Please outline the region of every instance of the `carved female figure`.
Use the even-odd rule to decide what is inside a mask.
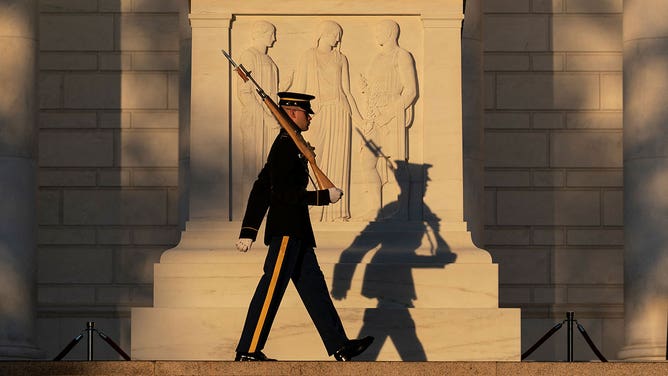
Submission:
[[[316,149],[317,163],[335,185],[347,193],[350,191],[351,121],[362,123],[362,118],[350,90],[349,67],[347,57],[339,51],[343,28],[334,21],[324,21],[318,26],[314,47],[308,49],[300,58],[291,89],[295,91],[309,93],[317,97],[312,102],[315,115],[312,121],[312,134],[309,140]],[[348,220],[350,216],[349,196],[345,196],[338,204],[322,207],[320,215],[313,213],[312,217],[325,221]]]
[[[242,106],[241,122],[243,161],[243,175],[244,187],[243,198],[247,195],[251,185],[264,164],[271,145],[279,130],[279,125],[263,103],[251,83],[238,80],[237,85],[237,96]],[[248,71],[252,72],[254,78],[271,98],[275,99],[278,87],[278,68],[267,52],[276,40],[275,35],[276,30],[274,25],[265,21],[257,21],[252,25],[250,46],[242,52],[239,61]]]

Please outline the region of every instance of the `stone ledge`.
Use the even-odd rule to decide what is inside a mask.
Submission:
[[[588,363],[498,362],[362,362],[338,363],[332,361],[324,362],[272,362],[262,363],[155,361],[135,361],[129,362],[99,361],[33,362],[0,362],[0,374],[9,376],[72,375],[135,375],[158,376],[205,375],[287,375],[291,374],[310,375],[382,375],[386,376],[411,374],[430,375],[492,375],[505,376],[578,374],[579,375],[668,375],[668,362],[634,362]]]

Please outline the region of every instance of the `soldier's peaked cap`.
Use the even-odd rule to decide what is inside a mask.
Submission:
[[[310,101],[316,98],[312,95],[292,92],[278,92],[279,100],[279,106],[295,106],[299,107],[303,109],[310,114],[314,114],[314,113],[311,107]]]

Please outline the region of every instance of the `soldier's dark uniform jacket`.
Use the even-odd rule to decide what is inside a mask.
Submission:
[[[268,209],[267,220],[265,231],[264,244],[269,245],[273,236],[290,236],[301,240],[302,245],[312,247],[316,246],[308,209],[308,205],[329,205],[329,190],[306,191],[309,179],[308,174],[307,160],[302,156],[294,142],[285,130],[281,129],[272,146],[266,163],[254,184],[250,194],[239,238],[256,240],[258,229]]]

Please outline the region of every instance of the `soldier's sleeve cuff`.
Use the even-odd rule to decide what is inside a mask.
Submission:
[[[250,227],[242,227],[240,233],[239,238],[248,238],[253,240],[254,241],[256,240],[258,229],[257,229]]]
[[[323,190],[318,190],[317,193],[317,197],[318,205],[323,206],[329,205],[330,201],[329,190],[325,189]]]

